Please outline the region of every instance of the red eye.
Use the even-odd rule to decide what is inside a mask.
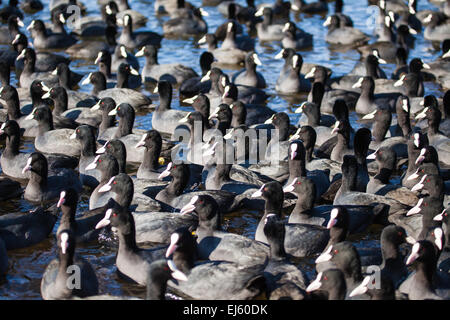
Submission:
[[[100,163],[103,161],[100,159],[97,161]]]
[[[116,182],[115,180],[113,183],[114,185],[118,183]]]
[[[430,182],[430,179],[427,179],[427,182]]]
[[[104,105],[104,102],[102,100],[101,105]]]
[[[301,185],[301,181],[297,181],[297,184],[300,185]]]
[[[329,277],[325,276],[324,275],[323,280],[327,281],[329,279],[327,278]]]
[[[337,254],[339,252],[336,248],[334,251],[334,254]]]
[[[421,172],[424,173],[424,170],[422,168]]]
[[[120,107],[118,107],[118,110],[120,110]]]
[[[424,205],[425,206],[429,205],[425,202]]]
[[[433,231],[431,234],[433,236],[435,236]]]
[[[200,200],[199,203],[202,204],[203,202],[203,200]]]
[[[81,131],[77,130],[77,134],[78,133]]]
[[[115,217],[117,216],[117,213],[114,213],[112,214],[114,218]]]
[[[398,232],[398,235],[401,236],[404,234],[402,232]]]
[[[446,216],[448,215],[447,212],[443,215]]]
[[[268,188],[266,187],[265,186],[264,191],[268,191]]]
[[[177,167],[178,166],[174,166],[173,169],[176,169]]]
[[[108,143],[107,148],[110,148],[110,145]]]

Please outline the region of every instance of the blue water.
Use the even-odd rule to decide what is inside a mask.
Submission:
[[[10,268],[6,279],[0,281],[0,299],[40,299],[40,282],[46,266],[55,256],[56,251],[53,236],[34,247],[8,252]],[[331,68],[335,77],[348,73],[360,59],[359,53],[354,50],[343,52],[330,51],[325,41],[326,29],[321,25],[327,16],[291,15],[291,19],[295,21],[299,27],[314,35],[314,47],[310,50],[301,52],[305,62],[319,64]],[[144,289],[119,279],[116,273],[115,262],[115,249],[108,246],[91,245],[78,248],[77,251],[89,260],[95,269],[100,283],[100,293],[116,295],[129,295],[144,297]],[[297,123],[299,115],[293,113],[294,107],[306,98],[301,96],[288,102],[285,98],[277,95],[274,89],[283,61],[273,59],[281,49],[280,43],[263,44],[256,43],[256,51],[263,65],[256,69],[264,75],[268,87],[267,92],[271,95],[267,105],[275,111],[284,111],[288,113],[293,124]],[[205,49],[196,44],[198,39],[180,40],[164,39],[158,55],[159,64],[178,62],[192,67],[197,73],[202,74],[198,62],[199,56]],[[378,10],[368,8],[366,0],[345,0],[343,13],[352,17],[355,27],[372,36],[375,26],[372,22]],[[256,212],[240,212],[226,217],[226,227],[231,231],[253,238],[260,215]],[[150,30],[162,34],[162,24],[168,17],[155,17],[153,1],[134,0],[129,2],[133,9],[150,18],[145,27],[138,30]],[[423,34],[419,34],[415,43],[415,48],[410,51],[409,58],[420,57],[426,62],[431,62],[439,56],[439,51],[433,48],[430,42],[423,39]],[[362,248],[377,248],[380,230],[372,230],[365,234],[351,237],[356,246]],[[0,214],[18,211],[25,212],[32,208],[24,199],[0,203]],[[216,27],[224,22],[224,18],[214,7],[205,7],[210,16],[205,17],[210,32],[214,31]],[[96,66],[81,60],[75,60],[70,64],[73,70],[86,74],[97,70]],[[33,15],[27,15],[23,21],[27,27],[33,19],[38,18],[48,22],[50,17],[47,3],[45,10]],[[135,127],[142,129],[151,129],[151,114],[136,117]],[[97,2],[93,1],[83,1],[88,9],[88,14],[99,14]],[[433,93],[440,97],[443,93],[434,84],[426,83],[426,94]],[[312,259],[303,259],[300,263],[310,277],[315,276],[311,271]],[[418,11],[426,9],[436,10],[436,6],[422,0],[418,5]],[[190,107],[180,107],[178,92],[174,90],[172,107],[190,110]],[[79,205],[80,212],[88,208],[88,196],[85,195]],[[352,125],[357,129],[360,125],[355,114],[351,114]],[[29,141],[24,143],[23,149],[29,152],[33,151],[33,145]],[[383,69],[389,74],[395,69],[395,65],[384,65]],[[158,97],[147,91],[142,91],[147,94],[157,103]],[[90,92],[91,85],[80,87],[81,91]],[[193,5],[200,6],[202,0],[192,0]],[[329,3],[331,13],[334,9],[334,3]],[[145,63],[144,58],[140,58],[141,68]],[[236,70],[223,70],[231,75]],[[246,3],[242,0],[237,0],[241,5]],[[16,80],[12,74],[12,84]],[[263,2],[256,0],[257,5]]]

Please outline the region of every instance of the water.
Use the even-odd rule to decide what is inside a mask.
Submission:
[[[0,280],[0,299],[41,299],[40,286],[42,275],[48,263],[55,257],[56,249],[53,235],[38,245],[25,249],[9,251],[10,268],[6,279]],[[314,48],[301,52],[305,62],[319,64],[333,69],[333,77],[347,74],[359,60],[360,54],[354,50],[344,52],[330,51],[325,41],[326,29],[322,25],[326,17],[317,15],[291,15],[291,19],[295,21],[299,27],[314,35]],[[115,248],[108,245],[92,244],[76,248],[77,252],[89,260],[96,272],[100,285],[100,293],[131,296],[144,297],[146,291],[137,285],[128,283],[118,277],[115,265]],[[263,74],[268,86],[267,93],[272,94],[267,105],[275,111],[284,111],[288,113],[292,123],[296,124],[300,115],[294,113],[295,107],[305,99],[304,95],[287,101],[285,97],[277,95],[274,89],[283,61],[272,58],[281,50],[280,43],[262,44],[257,42],[256,51],[263,65],[256,69]],[[197,39],[182,40],[164,39],[158,57],[160,64],[177,62],[193,67],[196,72],[201,74],[198,58],[205,49],[198,46]],[[355,27],[370,35],[373,34],[374,26],[370,21],[374,21],[373,14],[378,11],[367,7],[367,1],[346,0],[343,13],[352,16]],[[225,224],[228,231],[238,233],[248,237],[253,237],[261,214],[257,212],[242,211],[225,216]],[[129,2],[133,9],[149,17],[146,27],[138,30],[148,29],[162,34],[162,24],[168,17],[155,18],[152,1],[134,0]],[[409,57],[422,57],[425,62],[431,62],[439,56],[439,52],[427,41],[423,39],[423,34],[419,34]],[[364,234],[355,235],[350,238],[357,247],[363,249],[376,249],[380,246],[378,241],[381,230],[375,227]],[[12,212],[25,212],[33,208],[24,199],[0,203],[0,215]],[[209,16],[205,18],[208,24],[209,32],[213,32],[224,21],[224,17],[213,7],[206,7]],[[96,66],[81,60],[75,60],[70,64],[73,70],[86,74],[97,70]],[[32,15],[27,15],[23,21],[27,27],[33,19],[41,19],[48,23],[50,17],[47,3],[44,11]],[[135,128],[143,129],[151,129],[151,114],[136,116]],[[314,277],[313,266],[313,258],[297,260],[310,278]],[[98,6],[94,1],[83,1],[88,9],[88,14],[99,15]],[[425,83],[426,94],[443,95],[435,84]],[[172,107],[187,110],[192,110],[185,106],[180,106],[178,92],[174,90]],[[418,11],[429,9],[436,10],[436,6],[421,0],[418,5]],[[88,208],[88,195],[84,195],[79,204],[79,213]],[[25,141],[22,150],[29,152],[33,151],[32,141]],[[355,129],[361,126],[356,120],[356,116],[353,112],[350,117],[352,124]],[[389,74],[395,69],[395,65],[384,65],[383,69]],[[81,87],[80,91],[91,92],[91,85]],[[158,97],[143,89],[157,103]],[[201,5],[201,0],[190,0],[195,6]],[[334,9],[334,3],[329,4],[332,13]],[[231,75],[235,70],[223,70]],[[144,64],[144,58],[139,58],[142,67]],[[239,4],[244,4],[244,0],[237,0]],[[11,83],[15,82],[13,73]],[[257,5],[264,1],[256,1]],[[130,170],[128,174],[135,174]],[[2,148],[4,142],[0,142]]]

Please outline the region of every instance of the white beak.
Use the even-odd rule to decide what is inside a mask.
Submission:
[[[305,79],[313,78],[315,73],[316,67],[314,67],[305,75]]]
[[[233,135],[234,129],[234,128],[230,130],[229,129],[226,135],[224,137],[225,140],[231,139]]]
[[[99,52],[99,53],[95,61],[94,60],[94,64],[98,64],[98,63],[102,57],[103,56],[103,52]]]
[[[306,288],[306,292],[310,292],[315,291],[319,289],[320,289],[322,284],[320,280],[321,280],[323,273],[324,272],[320,272],[317,276],[315,280],[309,284],[310,285]]]
[[[18,61],[24,58],[25,56],[25,49],[23,49],[20,54],[16,59],[16,61]]]
[[[265,124],[272,124],[273,123],[273,119],[275,115],[274,113],[271,117],[272,118],[267,119],[264,123]]]
[[[414,135],[414,145],[418,148],[420,144],[419,137],[421,136],[417,133],[415,134]]]
[[[170,171],[172,167],[173,163],[171,161],[167,166],[165,170],[158,176],[158,179],[162,180],[164,178],[170,175]]]
[[[198,96],[197,94],[196,96],[183,100],[183,102],[189,104],[193,104],[197,98]]]
[[[294,159],[297,155],[297,151],[298,145],[296,144],[292,144],[290,147],[291,155],[290,153],[291,157],[291,160],[295,160]]]
[[[406,216],[410,216],[418,213],[422,210],[421,209],[420,207],[423,201],[423,198],[421,198],[416,205],[416,206],[411,209],[407,212]]]
[[[68,247],[68,241],[69,237],[67,232],[65,232],[61,234],[61,250],[63,254],[66,254]]]
[[[443,244],[442,238],[443,236],[443,232],[441,228],[435,228],[434,231],[435,238],[436,238],[434,243],[435,243],[439,250],[442,250]]]
[[[297,178],[294,178],[292,182],[288,185],[283,188],[283,192],[285,193],[292,192],[294,189],[294,187],[297,181]]]
[[[360,285],[355,288],[349,295],[349,297],[351,297],[364,294],[366,293],[368,289],[367,285],[369,282],[371,278],[371,276],[366,276]]]
[[[50,91],[46,92],[44,95],[43,94],[41,98],[44,99],[50,98]]]
[[[426,118],[426,112],[428,111],[428,107],[424,108],[415,118],[416,119],[421,119]]]
[[[230,89],[229,85],[228,87],[227,85],[224,90],[224,92],[222,98],[223,99],[226,97]]]
[[[130,66],[130,72],[132,75],[139,76],[139,72],[137,70]]]
[[[260,197],[263,195],[262,192],[263,188],[264,190],[265,185],[265,183],[258,191],[254,192],[251,196],[251,198],[255,198]]]
[[[177,243],[179,239],[179,234],[177,233],[173,233],[171,236],[171,241],[169,246],[166,252],[165,256],[166,258],[170,257],[170,256],[177,248]]]
[[[35,21],[34,19],[26,29],[29,31],[33,28],[34,28],[35,22]]]
[[[210,80],[210,77],[211,71],[208,71],[205,76],[201,78],[201,82],[204,82]]]
[[[255,14],[255,16],[259,17],[257,16],[262,16],[263,14],[264,7],[261,7]]]
[[[90,73],[87,78],[83,80],[82,85],[86,85],[90,83],[92,75],[92,73]]]
[[[362,83],[364,79],[362,76],[352,87],[353,88],[360,88],[362,85]]]
[[[411,174],[407,179],[409,181],[417,179],[419,176],[418,172],[419,170],[418,168],[415,173]]]
[[[137,57],[139,57],[144,56],[145,52],[145,47],[143,47],[134,55]]]
[[[376,158],[376,150],[375,152],[367,156],[366,159],[371,160],[377,159]]]
[[[14,39],[11,44],[13,45],[17,43],[20,38],[20,34],[17,34],[15,38]]]
[[[111,215],[112,213],[112,209],[108,209],[105,214],[105,216],[102,220],[98,222],[95,228],[95,229],[99,229],[105,227],[109,225],[111,221],[110,220]]]
[[[292,141],[295,140],[300,139],[300,134],[299,136],[301,129],[300,127],[294,134],[294,135],[291,136],[288,141]]]
[[[444,214],[446,211],[446,209],[444,209],[440,214],[436,215],[433,219],[435,221],[442,221],[444,216]]]
[[[284,49],[282,49],[274,58],[278,60],[278,59],[282,59],[283,57]]]
[[[86,170],[91,170],[96,169],[97,165],[97,162],[101,155],[97,155],[99,156],[96,156],[93,162],[88,165],[85,169]]]
[[[255,52],[252,56],[253,56],[254,61],[256,65],[262,65],[261,61],[260,61],[258,56]]]
[[[218,111],[219,113],[220,109],[218,106],[214,111],[208,118],[209,120],[212,119],[213,119],[213,118],[218,116]]]
[[[58,202],[57,205],[58,208],[61,207],[62,203],[63,205],[65,201],[66,192],[64,191],[63,190],[60,194],[60,197]]]
[[[327,225],[327,229],[331,229],[334,225],[335,226],[338,221],[337,216],[338,218],[338,210],[337,208],[333,208],[330,215],[330,219]]]
[[[118,106],[117,106],[107,114],[110,116],[114,116],[118,114],[117,113]]]
[[[121,46],[120,49],[121,56],[124,58],[127,58],[128,56],[128,54],[124,46]]]
[[[331,16],[328,16],[324,23],[323,22],[323,26],[329,26],[331,23]]]
[[[425,174],[420,181],[420,182],[413,186],[414,187],[410,190],[413,191],[418,191],[422,190],[422,189],[424,186],[423,182],[424,182],[427,176],[426,174]]]
[[[101,187],[98,191],[98,192],[102,193],[110,191],[112,187],[111,186],[111,185],[113,182],[115,178],[115,176],[111,178],[108,182],[108,183]]]
[[[100,108],[101,100],[100,100],[93,106],[92,106],[90,110],[92,111],[99,110]]]
[[[374,110],[374,111],[368,114],[367,114],[361,118],[367,120],[374,119],[375,115],[377,112],[377,110]]]
[[[406,76],[407,75],[402,75],[400,79],[394,83],[394,87],[398,87],[403,85],[404,82],[403,82]]]
[[[432,18],[432,14],[430,14],[424,19],[424,23],[428,23],[431,22]]]
[[[202,44],[206,43],[206,36],[203,36],[198,42],[198,44]]]
[[[104,145],[100,148],[97,151],[96,149],[96,154],[101,154],[106,153],[106,147],[109,143],[109,139],[108,141],[106,141]]]
[[[24,167],[22,171],[22,174],[26,174],[24,173],[28,171],[31,170],[32,166],[31,167],[32,160],[30,156],[27,161],[27,163]]]
[[[406,265],[410,265],[411,264],[419,257],[420,243],[415,243],[412,248],[412,251],[406,262]]]
[[[172,272],[171,276],[175,279],[178,280],[183,281],[187,281],[188,279],[187,277],[183,272],[176,268],[175,264],[172,260],[168,260],[167,263]]]
[[[36,108],[34,108],[30,114],[24,119],[29,120],[35,119],[34,118],[34,113],[36,112]]]
[[[135,146],[135,148],[139,148],[140,147],[145,146],[145,140],[147,136],[147,134],[144,134],[141,139]]]
[[[316,264],[324,262],[329,261],[332,259],[331,250],[332,252],[332,245],[330,245],[330,247],[318,257],[315,261]]]
[[[405,112],[409,112],[408,101],[407,99],[403,99],[402,104],[402,108]]]
[[[197,201],[199,197],[200,196],[194,196],[189,203],[184,206],[180,211],[181,214],[185,214],[193,212],[195,209],[195,204]]]

